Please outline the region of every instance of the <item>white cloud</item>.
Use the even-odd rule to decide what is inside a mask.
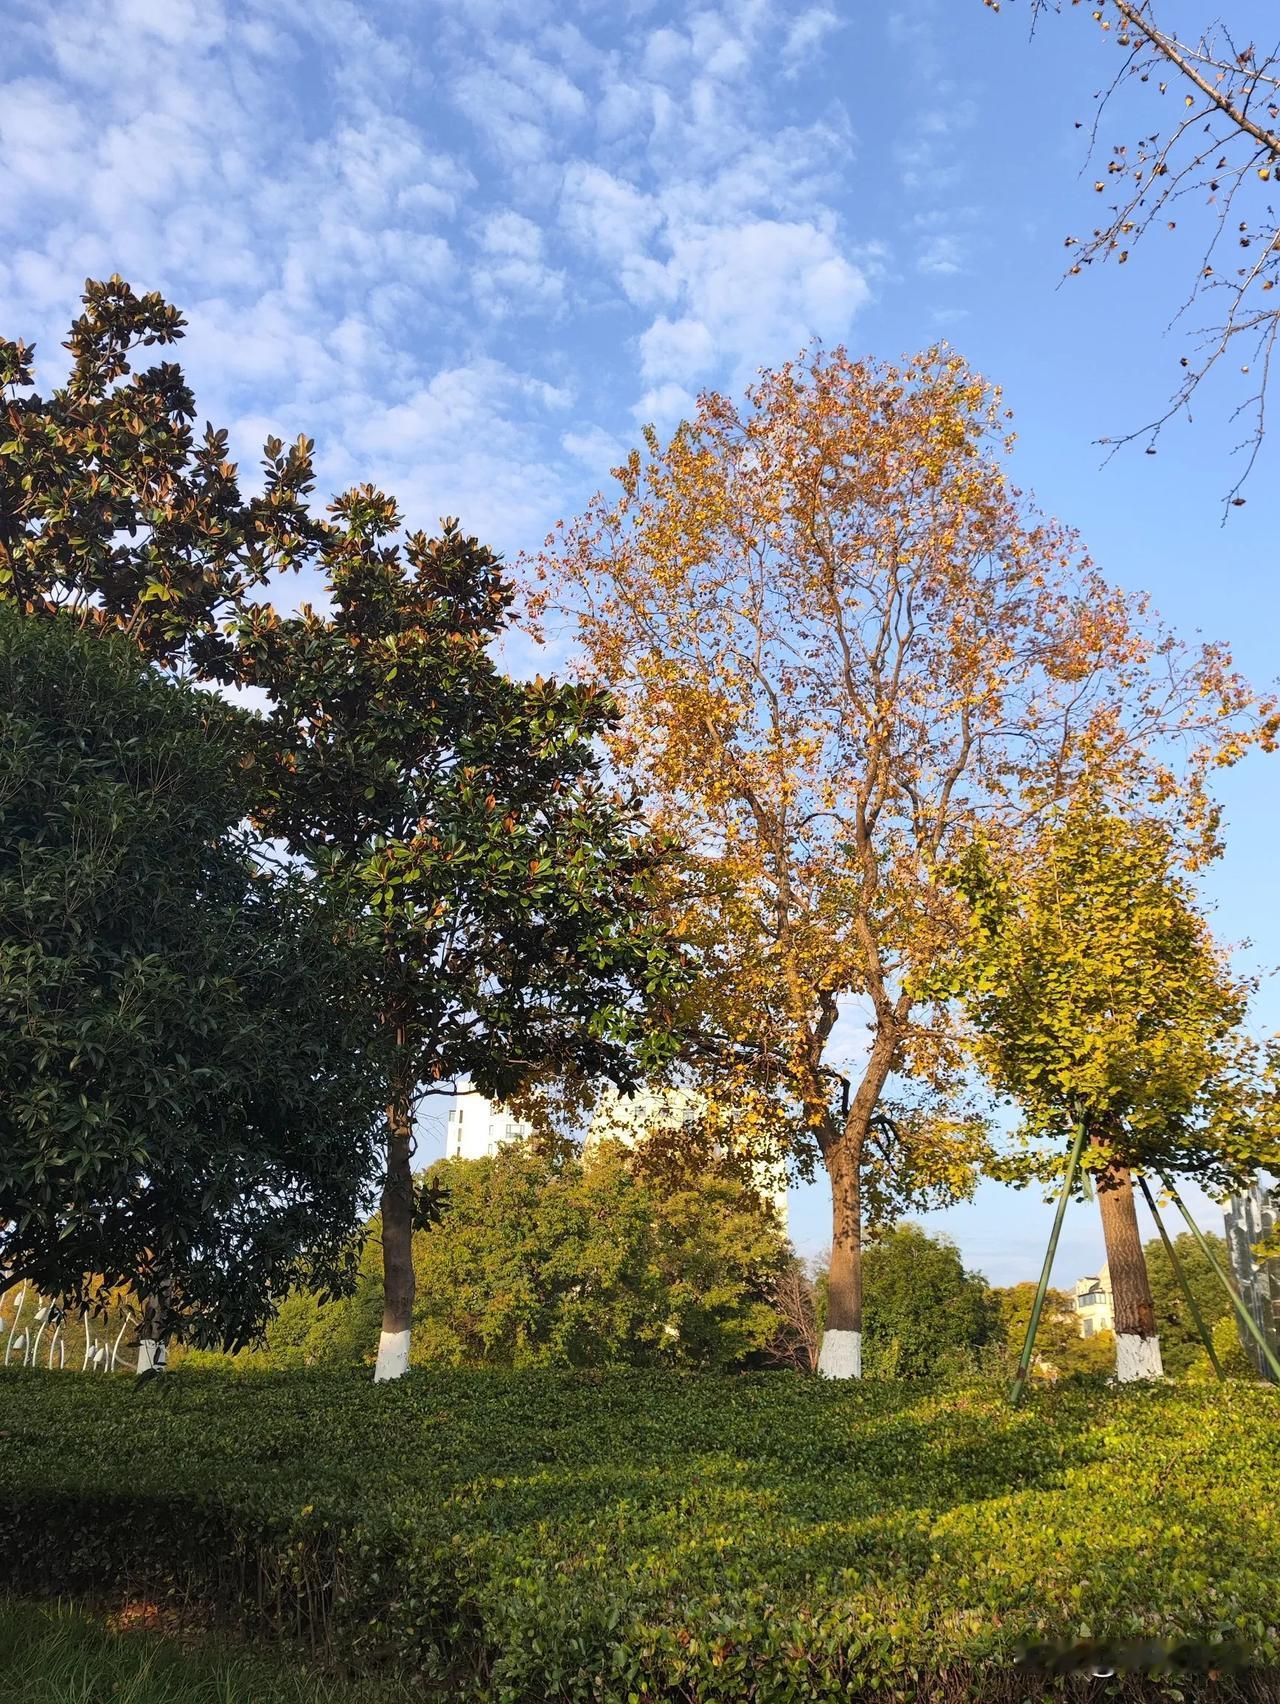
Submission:
[[[561,497],[561,474],[539,451],[539,429],[547,409],[557,409],[565,400],[559,391],[486,357],[472,362],[443,370],[392,407],[370,406],[349,421],[341,451],[332,461],[332,474],[341,479],[371,479],[396,493],[409,523],[431,530],[444,514],[458,514],[467,528],[502,549],[511,550],[542,536]]]
[[[568,234],[612,269],[619,287],[632,304],[661,309],[639,340],[641,371],[645,380],[698,378],[719,362],[737,377],[781,353],[792,353],[812,336],[842,337],[871,292],[866,270],[840,247],[831,220],[732,217],[740,207],[768,197],[768,171],[733,173],[719,203],[719,221],[710,217],[716,198],[713,192],[686,193],[684,184],[655,196],[595,165],[576,161],[566,174],[561,216]]]
[[[968,262],[970,247],[968,232],[977,223],[978,213],[974,207],[950,202],[937,207],[920,209],[910,220],[909,232],[915,243],[915,268],[921,275],[937,277],[955,276],[964,271]]]
[[[601,136],[626,139],[629,149],[608,166],[598,157],[571,160],[564,174],[559,207],[561,227],[573,244],[609,277],[625,302],[651,316],[635,341],[643,393],[639,413],[667,418],[687,410],[691,387],[705,381],[739,383],[763,363],[794,352],[812,337],[843,337],[869,295],[872,271],[842,238],[828,200],[853,145],[847,121],[835,108],[801,126],[760,124],[759,84],[774,65],[799,64],[839,22],[827,5],[779,9],[743,0],[700,8],[677,28],[665,20],[642,37],[628,78],[620,64],[612,65],[596,115]]]
[[[481,246],[491,254],[511,256],[531,261],[541,258],[543,246],[542,232],[538,225],[519,213],[508,209],[492,213],[484,220],[480,235]]]
[[[79,175],[86,144],[87,128],[74,102],[47,81],[27,77],[0,85],[0,159],[3,163],[7,193],[11,198],[37,195],[72,200],[82,182]]]
[[[687,379],[705,372],[714,364],[715,342],[712,333],[702,320],[687,316],[675,321],[660,315],[640,337],[641,374],[648,380]]]
[[[644,122],[652,114],[652,97],[646,89],[629,80],[606,77],[595,111],[596,127],[599,134],[606,142],[638,135]]]
[[[692,417],[696,408],[696,399],[688,390],[672,381],[647,390],[633,407],[631,412],[637,423],[654,425],[660,428],[671,429],[682,419]]]
[[[703,78],[730,81],[745,74],[750,66],[752,50],[750,18],[746,13],[736,23],[747,26],[743,33],[726,17],[708,8],[695,14],[691,22],[692,56]]]
[[[544,245],[541,227],[519,213],[506,209],[492,213],[484,220],[478,234],[479,245],[490,259],[471,270],[472,292],[483,307],[494,316],[558,309],[565,296],[565,279],[559,271],[547,265],[542,258]]]
[[[323,483],[380,478],[420,517],[456,509],[509,546],[542,535],[580,466],[596,477],[620,457],[633,415],[666,424],[691,410],[698,385],[735,382],[815,335],[844,335],[876,270],[834,212],[854,143],[839,104],[810,111],[786,76],[821,52],[836,24],[832,0],[707,0],[685,9],[634,0],[622,9],[539,0],[439,0],[427,16],[343,0],[47,0],[38,23],[20,23],[10,80],[0,91],[0,283],[7,334],[37,335],[54,359],[83,277],[119,270],[141,288],[160,288],[187,312],[191,335],[180,351],[203,413],[257,439],[262,421],[317,437]],[[921,139],[937,147],[946,139],[929,117]],[[577,398],[593,425],[565,415]]]
[[[440,452],[452,442],[483,436],[490,428],[501,434],[514,409],[558,407],[565,399],[561,391],[491,358],[482,357],[468,363],[442,369],[395,405],[370,411],[351,433],[351,443],[356,447],[408,461],[425,452]]]
[[[555,152],[558,135],[573,130],[588,113],[587,100],[576,84],[563,72],[525,47],[508,47],[495,52],[493,62],[464,71],[451,86],[456,106],[484,137],[491,149],[510,169],[533,167]]]
[[[916,267],[921,273],[939,276],[948,276],[957,274],[962,270],[963,246],[961,239],[953,233],[940,232],[929,238],[923,245],[916,259]]]
[[[689,61],[691,53],[691,43],[688,36],[678,30],[665,26],[654,30],[645,41],[642,64],[645,73],[660,79],[670,76],[683,69]]]
[[[195,0],[121,0],[120,13],[122,25],[131,30],[160,37],[170,44],[188,46],[197,43],[203,48],[221,41],[225,33],[225,19],[220,5],[198,5]]]
[[[841,21],[835,12],[824,5],[814,5],[801,12],[790,24],[782,49],[782,60],[789,73],[794,76],[808,60],[814,56],[828,36],[841,27]]]
[[[810,222],[763,220],[681,236],[674,245],[676,262],[683,275],[684,293],[698,317],[713,328],[718,347],[739,365],[754,366],[783,352],[788,353],[815,335],[833,339],[846,335],[856,311],[869,299],[870,290],[862,271],[842,254],[831,233]]]
[[[658,201],[632,183],[591,162],[579,160],[571,162],[565,171],[560,213],[567,230],[583,247],[594,250],[602,258],[621,262],[629,259],[646,246],[663,221]]]
[[[561,445],[566,452],[602,480],[609,469],[622,464],[626,460],[627,451],[621,441],[611,433],[598,426],[590,426],[562,434]]]

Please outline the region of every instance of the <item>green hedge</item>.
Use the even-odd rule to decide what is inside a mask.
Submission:
[[[11,1590],[171,1592],[294,1633],[367,1666],[381,1660],[495,1700],[755,1700],[761,1704],[857,1697],[1026,1697],[1032,1683],[1011,1665],[1027,1644],[1069,1649],[1097,1641],[1143,1669],[1169,1649],[1181,1664],[1280,1665],[1280,1405],[1268,1387],[1109,1389],[1086,1382],[1039,1394],[1015,1412],[992,1387],[834,1386],[778,1373],[728,1378],[648,1374],[420,1373],[389,1387],[344,1374],[175,1375],[136,1389],[126,1380],[16,1372],[0,1380],[0,1567]],[[1240,1695],[1277,1696],[1261,1675]]]

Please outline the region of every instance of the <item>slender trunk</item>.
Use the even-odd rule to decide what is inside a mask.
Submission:
[[[825,1158],[832,1189],[833,1228],[825,1326],[818,1363],[818,1373],[829,1378],[860,1378],[862,1325],[861,1294],[861,1226],[860,1197],[861,1141],[846,1132],[828,1148]]]
[[[415,1283],[412,1259],[413,1187],[411,1164],[411,1115],[406,1105],[397,1101],[387,1109],[388,1142],[386,1175],[381,1200],[384,1283],[384,1311],[374,1378],[376,1383],[399,1378],[408,1370]]]
[[[861,1174],[864,1152],[876,1108],[889,1076],[898,1041],[898,1023],[882,1013],[877,1035],[863,1075],[838,1135],[823,1144],[823,1155],[832,1186],[833,1232],[826,1321],[818,1368],[821,1375],[833,1378],[861,1378],[862,1357],[862,1259]]]
[[[149,1298],[142,1304],[136,1371],[138,1376],[163,1373],[167,1370],[167,1341],[160,1335],[157,1322],[158,1304],[154,1298]],[[102,1360],[106,1360],[104,1339]],[[86,1337],[88,1328],[86,1314]]]
[[[1097,1189],[1111,1285],[1116,1339],[1116,1377],[1121,1382],[1160,1378],[1163,1371],[1152,1296],[1138,1225],[1130,1170],[1113,1161],[1097,1175]]]

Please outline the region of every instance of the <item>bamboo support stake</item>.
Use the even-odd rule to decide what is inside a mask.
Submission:
[[[1066,1207],[1077,1170],[1086,1135],[1086,1125],[1083,1115],[1076,1117],[1075,1134],[1058,1202],[1050,1238],[1028,1326],[1017,1374],[1010,1390],[1010,1402],[1015,1405],[1021,1400],[1030,1370],[1035,1338],[1041,1316]]]
[[[1215,1350],[1211,1335],[1195,1301],[1182,1264],[1177,1255],[1158,1211],[1155,1200],[1144,1176],[1139,1173],[1138,1180],[1143,1196],[1150,1211],[1184,1297],[1190,1309],[1197,1329],[1219,1381],[1226,1377]]]

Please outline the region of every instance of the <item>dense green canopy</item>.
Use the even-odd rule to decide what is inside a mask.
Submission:
[[[966,1270],[959,1250],[945,1237],[931,1236],[918,1225],[907,1223],[874,1231],[864,1248],[864,1349],[869,1376],[913,1377],[971,1366],[973,1355],[998,1334],[998,1310],[985,1279]]]
[[[349,939],[349,922],[301,871],[267,865],[245,830],[253,719],[219,699],[161,678],[126,638],[81,632],[69,616],[38,622],[0,609],[0,1269],[8,1283],[27,1276],[46,1295],[82,1296],[93,1279],[153,1297],[177,1329],[236,1340],[254,1331],[291,1279],[341,1280],[376,1168],[374,1132],[384,1084],[363,954]]]
[[[776,1334],[780,1321],[771,1300],[775,1281],[789,1259],[789,1246],[771,1208],[724,1165],[657,1183],[618,1144],[606,1143],[582,1156],[575,1151],[541,1152],[513,1144],[484,1159],[439,1161],[427,1175],[446,1200],[438,1224],[415,1235],[414,1361],[423,1364],[522,1366],[668,1365],[728,1369],[753,1359]],[[267,1356],[276,1365],[331,1364],[364,1360],[373,1352],[383,1302],[374,1228],[360,1289],[352,1299],[326,1307],[304,1293],[289,1299],[269,1333]]]

